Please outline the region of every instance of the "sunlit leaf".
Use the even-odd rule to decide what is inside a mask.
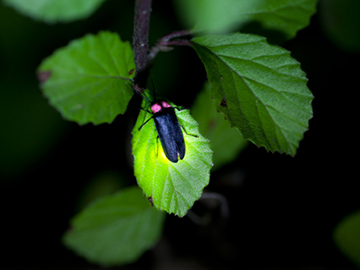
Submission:
[[[157,141],[157,132],[153,120],[151,120],[138,131],[138,128],[152,115],[147,112],[141,111],[133,131],[132,148],[133,146],[134,164],[135,175],[139,185],[143,190],[147,198],[152,202],[154,206],[169,213],[173,213],[181,217],[185,215],[192,206],[195,201],[199,199],[205,186],[209,183],[210,170],[212,166],[212,157],[213,153],[209,146],[209,141],[199,133],[197,122],[192,118],[188,110],[183,110],[179,111],[175,110],[180,124],[185,128],[187,133],[183,132],[186,148],[185,158],[175,163],[170,162],[163,152],[160,140]],[[191,136],[195,135],[199,137]]]

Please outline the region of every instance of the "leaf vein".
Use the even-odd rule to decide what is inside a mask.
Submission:
[[[277,69],[270,66],[265,65],[261,63],[254,61],[250,60],[252,59],[247,59],[231,56],[220,54],[217,55],[227,58],[235,59],[246,62],[251,62],[253,63],[269,69],[272,70],[277,73],[283,75],[291,77],[298,79],[299,79],[306,80],[304,79],[294,75],[284,73],[278,70]],[[229,64],[226,64],[229,68],[237,73],[238,73],[237,71],[232,68]],[[226,61],[223,63],[227,63]],[[221,57],[218,58],[221,59]]]
[[[99,39],[101,43],[104,48],[104,49],[108,55],[112,62],[114,66],[116,71],[117,71],[119,77],[120,75],[120,71],[117,66],[114,60],[107,47],[102,38]]]

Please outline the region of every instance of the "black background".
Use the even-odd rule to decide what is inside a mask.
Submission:
[[[171,215],[167,219],[162,239],[154,249],[145,253],[137,263],[123,267],[126,269],[356,269],[339,251],[332,240],[332,232],[337,223],[348,214],[360,208],[357,185],[359,179],[356,171],[357,151],[357,100],[360,54],[346,52],[335,46],[324,34],[317,14],[312,17],[310,26],[300,31],[296,38],[283,44],[301,64],[309,79],[308,85],[315,97],[313,104],[314,117],[295,157],[268,153],[263,149],[250,144],[232,164],[227,165],[212,174],[210,184],[205,190],[223,194],[228,200],[230,216],[226,219],[221,217],[217,208],[208,208],[201,203],[195,203],[194,212],[211,211],[213,219],[209,225],[199,226],[187,217],[180,219]],[[27,166],[10,175],[1,174],[0,187],[1,219],[1,251],[0,269],[101,269],[75,255],[60,244],[61,237],[74,213],[80,192],[93,176],[105,170],[120,172],[125,176],[125,185],[133,185],[137,183],[133,175],[130,147],[131,132],[139,107],[139,101],[136,97],[131,101],[126,115],[117,117],[113,124],[96,126],[88,125],[80,127],[74,123],[66,123],[56,143],[40,157]],[[1,48],[0,69],[3,77],[8,76],[15,81],[27,78],[33,88],[37,86],[35,71],[41,60],[52,53],[54,49],[65,46],[70,40],[106,29],[119,32],[123,40],[131,40],[133,19],[133,1],[108,1],[88,20],[67,24],[49,26],[20,15],[8,7],[0,6],[2,29],[11,29],[1,38],[14,40],[12,51],[6,52],[10,47]],[[207,76],[201,63],[191,48],[180,47],[170,52],[159,55],[154,64],[153,76],[157,86],[171,101],[190,107]],[[182,27],[177,21],[171,5],[162,1],[154,1],[150,28],[150,44],[160,37]],[[47,103],[37,88],[36,96],[42,103]],[[6,126],[2,126],[2,132],[6,132]]]

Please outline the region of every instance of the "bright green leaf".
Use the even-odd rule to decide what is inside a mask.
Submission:
[[[197,97],[192,107],[191,112],[193,116],[200,124],[199,129],[204,136],[209,139],[211,148],[214,152],[213,160],[214,164],[213,170],[218,168],[227,163],[232,162],[243,148],[247,145],[247,141],[243,139],[238,130],[230,127],[229,123],[225,120],[223,115],[217,112],[211,99],[211,88],[209,83],[206,83],[203,89]]]
[[[91,262],[107,266],[130,263],[136,260],[147,250],[156,244],[160,237],[163,225],[165,215],[157,210],[151,207],[139,188],[132,187],[115,194],[104,197],[92,204],[79,214],[72,219],[70,230],[66,232],[63,238],[64,244]]]
[[[268,150],[295,155],[299,143],[308,127],[308,122],[312,115],[311,101],[313,97],[306,85],[307,81],[305,74],[300,68],[300,64],[290,56],[290,52],[276,46],[269,45],[264,37],[246,34],[235,33],[231,35],[198,37],[193,39],[191,43],[205,65],[209,81],[212,87],[212,94],[217,110],[223,113],[232,126],[238,128],[244,138],[249,140],[259,146],[263,146]]]
[[[126,111],[127,105],[133,94],[132,88],[130,80],[134,75],[135,64],[132,50],[129,42],[122,42],[117,34],[108,32],[101,32],[97,35],[87,35],[84,37],[73,41],[67,46],[58,50],[52,55],[43,61],[38,69],[39,77],[45,77],[50,73],[50,78],[40,85],[44,94],[55,108],[60,111],[64,118],[74,121],[80,124],[85,124],[91,122],[95,124],[108,123],[112,122],[117,115],[122,114]]]
[[[179,17],[183,20],[187,28],[192,28],[195,24],[195,29],[204,31],[209,34],[214,33],[225,33],[238,30],[250,24],[259,24],[262,28],[283,33],[287,39],[294,37],[297,31],[309,25],[310,17],[314,14],[317,0],[224,0],[176,0],[177,9],[179,13]]]
[[[337,226],[334,231],[334,240],[336,244],[342,253],[346,255],[349,259],[359,267],[360,267],[360,211],[351,214],[343,219]]]
[[[187,133],[183,132],[185,141],[186,151],[184,159],[174,163],[170,162],[166,157],[162,149],[161,143],[157,138],[158,135],[154,124],[154,120],[150,120],[139,132],[138,129],[152,115],[147,112],[141,111],[133,131],[133,136],[132,143],[134,159],[134,169],[138,184],[143,189],[146,196],[158,209],[163,210],[169,213],[173,213],[181,217],[187,213],[187,210],[191,208],[195,201],[199,199],[205,186],[209,184],[210,171],[212,164],[212,157],[213,153],[209,146],[209,141],[199,133],[197,122],[192,118],[188,110],[175,111],[180,124],[185,128]],[[198,137],[190,136],[197,135]]]
[[[64,22],[68,22],[80,19],[86,18],[92,14],[105,0],[24,0],[3,0],[4,3],[12,7],[19,12],[32,18],[37,20],[41,20],[48,23]]]

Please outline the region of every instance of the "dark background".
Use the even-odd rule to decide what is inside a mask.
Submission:
[[[213,219],[209,225],[199,226],[187,217],[180,219],[171,215],[166,221],[164,234],[159,244],[151,251],[146,252],[137,263],[123,268],[128,269],[318,269],[356,269],[339,251],[332,240],[332,232],[337,223],[348,214],[360,208],[357,185],[359,178],[355,169],[358,120],[356,116],[360,53],[347,51],[328,38],[321,23],[323,10],[319,6],[319,13],[312,17],[310,26],[300,31],[296,38],[281,45],[292,52],[292,56],[298,60],[309,79],[308,85],[315,97],[313,104],[314,117],[295,157],[268,153],[263,149],[250,144],[234,162],[213,173],[207,191],[217,192],[227,197],[230,215],[227,219],[221,218],[218,208],[197,202],[194,207],[196,213],[210,212]],[[137,98],[133,99],[126,114],[118,117],[112,124],[78,126],[63,119],[41,94],[35,74],[37,66],[56,49],[66,45],[70,40],[103,30],[117,31],[124,40],[131,40],[133,20],[133,1],[119,1],[109,0],[89,19],[68,24],[47,25],[22,16],[10,8],[0,5],[0,167],[1,243],[0,269],[101,269],[74,255],[61,244],[61,236],[68,226],[69,219],[78,211],[83,190],[94,177],[104,172],[119,180],[119,186],[135,185],[130,149],[131,131],[140,106]],[[152,75],[158,89],[172,101],[190,107],[207,76],[202,65],[192,48],[180,47],[170,52],[160,54],[155,61]],[[150,46],[158,38],[176,30],[182,30],[170,3],[154,0],[150,28]]]

